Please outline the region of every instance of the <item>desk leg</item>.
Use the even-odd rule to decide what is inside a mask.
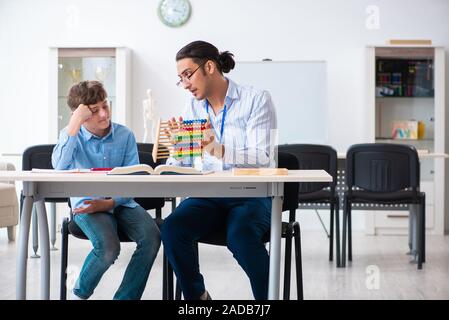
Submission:
[[[20,222],[19,236],[17,258],[16,291],[16,300],[22,300],[26,299],[26,288],[27,266],[28,244],[31,219],[33,203],[33,197],[29,195],[24,197],[23,204],[22,212]]]
[[[32,210],[31,225],[32,245],[32,247],[34,252],[35,253],[30,256],[30,258],[39,258],[41,257],[37,254],[39,245],[38,240],[38,218],[35,205],[34,204]]]
[[[49,300],[50,296],[50,245],[48,224],[45,203],[42,199],[41,201],[36,202],[36,209],[38,215],[39,227],[39,231],[41,250],[41,300]]]
[[[280,278],[280,262],[281,240],[282,216],[282,196],[273,196],[272,199],[271,225],[270,244],[270,254],[269,279],[268,300],[279,300]]]
[[[57,218],[56,209],[56,203],[52,202],[51,204],[50,202],[51,213],[50,224],[51,236],[50,234],[51,247],[52,245],[51,250],[54,251],[59,250],[55,247],[56,239],[56,216]]]

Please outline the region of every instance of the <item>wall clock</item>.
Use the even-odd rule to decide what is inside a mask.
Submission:
[[[161,21],[165,24],[170,27],[179,27],[185,24],[189,20],[191,13],[191,5],[189,0],[161,0],[158,7],[158,14]]]

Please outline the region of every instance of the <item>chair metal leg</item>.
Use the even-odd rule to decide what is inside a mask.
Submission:
[[[178,279],[177,281],[176,279],[176,285],[175,300],[181,300],[181,289],[179,283]]]
[[[413,222],[414,216],[415,213],[413,209],[414,205],[412,204],[409,205],[409,209],[408,224],[409,222],[408,231],[409,229],[408,235],[408,239],[409,251],[407,254],[413,255],[413,235],[415,231],[413,230],[415,230]]]
[[[336,245],[337,267],[341,267],[341,257],[340,253],[341,249],[340,242],[340,227],[339,208],[339,200],[337,196],[336,206],[335,219],[335,223],[336,233],[335,231],[336,239]]]
[[[423,196],[420,205],[418,216],[417,218],[418,222],[417,224],[418,228],[417,230],[418,238],[417,245],[418,243],[418,269],[422,269],[422,263],[425,262],[425,196]]]
[[[333,249],[334,231],[334,204],[335,203],[331,202],[330,207],[330,227],[329,246],[329,261],[333,261]]]
[[[426,236],[425,238],[426,230],[426,215],[425,196],[424,194],[421,207],[422,215],[422,222],[423,220],[422,227],[422,231],[421,229],[422,235],[422,262],[425,263],[426,261],[426,244],[425,246],[426,240]]]
[[[297,290],[297,294],[298,300],[304,300],[303,293],[303,286],[302,265],[301,240],[300,226],[298,222],[295,222],[293,226],[294,230],[295,248],[295,252],[296,272]]]
[[[34,258],[40,258],[40,254],[39,256],[37,253],[39,247],[38,232],[38,220],[36,208],[35,204],[33,204],[32,213],[32,246],[34,254],[29,257]]]
[[[61,245],[61,273],[60,278],[61,276],[60,283],[60,299],[62,300],[66,300],[67,298],[67,275],[68,253],[68,225],[69,221],[68,218],[64,218],[62,225],[61,236],[62,240]]]
[[[348,261],[352,261],[352,235],[351,210],[351,204],[352,203],[348,202],[347,220],[348,226]]]
[[[167,260],[167,299],[169,300],[173,300],[174,298],[174,289],[173,287],[174,273],[173,269],[169,261],[168,262],[168,258],[166,258]]]
[[[422,223],[423,221],[422,220],[421,207],[417,215],[417,227],[416,231],[417,235],[417,267],[418,269],[422,269]]]
[[[346,195],[344,199],[343,219],[343,226],[342,245],[342,252],[341,263],[341,267],[346,267],[346,252],[347,228],[347,219],[348,201]]]
[[[164,251],[163,258],[163,274],[162,299],[165,300],[172,300],[174,299],[173,292],[173,270],[171,266],[165,253]]]
[[[161,219],[162,217],[162,208],[158,207],[160,208],[156,208],[155,211],[155,215],[157,219]]]
[[[284,288],[283,299],[286,300],[290,300],[290,292],[291,270],[291,256],[292,242],[292,238],[293,232],[292,223],[289,223],[286,231],[285,244],[285,252],[284,273]]]
[[[24,202],[24,198],[23,191],[22,189],[20,196],[19,209],[19,219],[21,216]]]
[[[168,287],[167,264],[167,258],[165,254],[163,256],[163,267],[162,286],[162,300],[168,300],[167,287]]]

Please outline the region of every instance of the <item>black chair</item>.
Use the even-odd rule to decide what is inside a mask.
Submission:
[[[291,263],[291,257],[292,237],[295,241],[296,276],[297,286],[297,294],[298,300],[303,300],[303,289],[302,268],[301,251],[300,226],[298,221],[282,222],[282,238],[286,238],[285,251],[284,278],[284,289],[283,298],[287,300],[290,298],[290,285]],[[283,212],[288,210],[293,211],[298,207],[298,183],[285,183],[284,186]],[[226,236],[227,232],[226,227],[220,230],[198,240],[195,247],[198,254],[198,243],[208,244],[220,246],[227,246]],[[290,169],[298,169],[298,163],[296,157],[288,153],[279,152],[278,159],[278,167]],[[178,282],[176,280],[176,291],[175,300],[181,300],[181,290]],[[267,244],[270,240],[270,232],[267,232],[261,240]]]
[[[324,145],[300,144],[285,144],[278,147],[280,152],[286,152],[295,155],[298,161],[299,169],[319,169],[324,170],[332,176],[332,183],[299,183],[299,193],[298,198],[299,204],[303,204],[305,208],[313,207],[313,205],[322,204],[328,204],[330,207],[330,221],[329,244],[329,261],[333,261],[334,233],[334,213],[335,211],[336,239],[336,244],[337,266],[340,266],[340,239],[339,216],[339,198],[336,187],[337,185],[337,153],[332,147]],[[291,209],[290,214],[289,222],[295,221],[295,211]]]
[[[72,211],[70,214],[70,218],[64,218],[61,231],[62,235],[61,269],[60,298],[62,300],[66,300],[67,294],[66,282],[67,280],[68,248],[68,235],[70,234],[80,239],[88,239],[87,237],[74,221]],[[160,229],[163,222],[162,215],[162,208],[165,203],[165,198],[134,198],[134,200],[146,210],[156,209],[155,221]],[[144,163],[154,167],[157,165],[153,161],[151,153],[153,145],[151,144],[137,143],[140,163]],[[163,260],[164,269],[163,272],[163,293],[162,298],[167,299],[168,292],[166,290],[170,289],[166,283],[168,277],[167,274],[172,274],[171,268],[167,261],[165,254],[164,253]],[[121,242],[133,242],[128,237],[119,230],[118,231],[118,235]]]
[[[418,269],[422,269],[422,264],[425,260],[425,193],[419,191],[420,177],[420,165],[417,152],[413,146],[394,144],[382,144],[373,143],[352,145],[349,149],[346,158],[346,183],[348,189],[344,196],[343,237],[342,265],[346,266],[346,236],[348,227],[348,260],[352,261],[351,205],[356,203],[371,204],[381,204],[385,205],[398,204],[418,205],[417,222],[414,227],[417,238],[417,255]]]
[[[22,170],[32,170],[33,168],[44,169],[53,169],[51,161],[51,157],[55,144],[43,144],[29,147],[25,150],[22,156]],[[33,249],[36,254],[32,257],[39,257],[37,254],[38,245],[37,230],[37,217],[33,216]],[[44,202],[55,203],[66,203],[68,198],[46,198]],[[20,214],[22,211],[24,195],[22,190],[20,200]],[[51,230],[54,239],[55,239],[56,227]],[[56,221],[51,221],[53,225]],[[56,240],[52,240],[53,242]]]

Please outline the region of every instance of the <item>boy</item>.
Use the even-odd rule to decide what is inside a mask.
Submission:
[[[120,242],[117,233],[118,229],[124,233],[138,245],[127,267],[121,284],[114,296],[114,299],[140,299],[142,295],[152,266],[160,246],[160,233],[158,227],[148,213],[131,198],[91,198],[83,197],[70,199],[75,221],[92,243],[93,248],[86,259],[72,293],[72,299],[87,299],[92,295],[102,276],[118,257],[120,250]],[[68,126],[61,131],[59,140],[53,151],[52,158],[52,164],[55,169],[65,169],[103,167],[113,167],[134,165],[139,163],[136,141],[134,135],[127,127],[111,122],[111,114],[107,99],[107,94],[102,84],[97,81],[84,81],[72,86],[68,95],[67,102],[72,112]]]

